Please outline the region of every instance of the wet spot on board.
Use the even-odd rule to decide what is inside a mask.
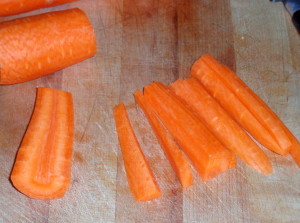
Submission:
[[[74,137],[75,141],[82,143],[85,143],[90,142],[92,138],[91,135],[89,135],[84,132],[81,132],[77,131],[76,130],[75,135]]]
[[[80,152],[74,152],[74,161],[77,162],[81,163],[85,163],[85,160]]]

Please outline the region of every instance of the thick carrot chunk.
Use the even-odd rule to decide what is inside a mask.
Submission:
[[[0,23],[0,84],[14,84],[31,80],[57,71],[93,56],[96,52],[96,40],[93,28],[85,13],[79,9],[69,9],[71,10],[58,11],[17,19],[11,21]]]
[[[19,191],[31,198],[47,200],[63,197],[70,183],[70,174],[74,128],[74,121],[72,97],[70,93],[48,88],[38,88],[36,102],[33,114],[27,130],[18,152],[11,176],[12,183]]]

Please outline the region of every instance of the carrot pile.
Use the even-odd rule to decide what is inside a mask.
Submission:
[[[300,143],[273,111],[229,68],[220,64],[211,55],[203,55],[193,65],[190,73],[192,77],[184,80],[178,80],[166,86],[156,81],[144,88],[144,92],[137,90],[134,94],[136,102],[145,114],[157,138],[159,143],[183,188],[193,185],[193,175],[189,160],[204,182],[236,166],[236,155],[249,166],[260,173],[267,175],[272,173],[272,166],[269,159],[260,147],[250,137],[248,133],[262,145],[274,152],[281,155],[291,154],[300,168]],[[41,14],[0,23],[0,85],[16,84],[44,76],[84,60],[96,54],[96,40],[93,28],[85,13],[78,8]],[[18,152],[11,175],[11,180],[16,189],[31,198],[47,200],[62,197],[69,186],[71,178],[71,163],[74,128],[74,119],[72,97],[71,93],[47,88],[38,88],[35,108],[29,125]],[[161,196],[161,191],[145,155],[143,153],[133,129],[124,105],[120,104],[114,108],[114,117],[129,187],[135,200],[140,201],[151,200]],[[0,16],[6,16],[71,2],[77,0],[5,0],[0,2]]]
[[[211,55],[203,55],[194,64],[191,69],[191,77],[184,80],[177,80],[168,86],[155,82],[144,87],[144,92],[137,90],[134,94],[135,100],[145,114],[165,154],[183,187],[192,186],[192,175],[188,160],[190,160],[204,182],[237,165],[235,155],[256,171],[269,176],[272,172],[272,166],[270,160],[257,143],[252,140],[248,133],[252,135],[257,141],[270,150],[281,155],[290,153],[300,168],[300,145],[297,139],[271,109],[230,69],[220,64]],[[132,151],[137,147],[140,154],[142,153],[136,138],[128,140],[122,139],[122,134],[128,137],[133,131],[131,127],[123,127],[124,131],[120,133],[120,116],[115,114],[116,124],[122,153],[127,154],[123,147],[131,147]],[[133,160],[123,157],[129,184],[132,188],[132,175],[127,170],[127,165],[137,166]],[[128,115],[121,120],[129,123]],[[148,195],[150,199],[154,198],[151,190]],[[147,183],[142,178],[138,184]],[[141,176],[136,176],[134,180],[139,180]],[[134,191],[132,190],[134,197],[138,200]],[[121,107],[125,111],[123,104],[116,107]],[[154,179],[152,172],[150,179]],[[147,158],[143,156],[143,161]],[[184,154],[189,158],[187,160]]]
[[[14,186],[21,192],[31,198],[47,200],[63,197],[70,183],[71,173],[71,167],[72,147],[74,131],[74,117],[72,95],[67,92],[46,88],[38,88],[36,101],[34,111],[30,122],[18,152],[11,175],[11,180]]]

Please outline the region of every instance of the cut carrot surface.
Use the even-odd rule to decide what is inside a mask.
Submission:
[[[63,4],[70,2],[77,1],[75,0],[1,0],[0,3],[0,16],[6,16],[13,15],[37,9],[42,8],[50,7]]]
[[[190,78],[185,80],[178,80],[171,84],[170,87],[181,100],[185,102],[197,116],[209,129],[226,147],[230,149],[245,162],[254,169],[265,174],[270,174],[272,171],[272,167],[268,158],[264,153],[248,135],[229,115],[221,106],[205,89],[195,78]]]
[[[144,94],[147,100],[151,105],[154,111],[162,121],[166,127],[181,147],[192,163],[200,175],[203,181],[206,181],[214,177],[230,168],[235,167],[236,163],[235,157],[233,153],[222,145],[215,137],[199,120],[195,115],[190,112],[186,107],[169,89],[159,82],[155,82],[145,87]]]
[[[229,69],[219,64],[214,58],[209,55],[204,55],[193,64],[191,71],[191,75],[199,80],[212,96],[214,96],[218,101],[236,121],[264,146],[277,153],[283,155],[287,154],[291,148],[291,142],[284,130],[283,124],[280,120],[256,94]]]
[[[93,28],[87,16],[79,9],[72,9],[68,10],[47,13],[0,23],[0,84],[13,84],[31,80],[49,74],[93,56],[96,52],[96,40]]]
[[[134,94],[137,104],[141,107],[145,114],[164,152],[176,174],[180,182],[184,188],[190,186],[193,182],[193,178],[191,168],[190,168],[188,159],[184,155],[177,145],[173,138],[167,131],[163,125],[157,117],[141,91],[137,90]]]
[[[153,174],[145,157],[141,149],[133,130],[128,117],[125,106],[122,104],[118,104],[114,109],[114,115],[118,137],[122,153],[125,168],[128,181],[129,187],[136,201],[145,201],[153,199],[161,196],[161,192]]]
[[[36,102],[33,114],[27,130],[17,154],[16,160],[12,171],[11,178],[13,185],[21,192],[31,198],[41,199],[46,200],[59,198],[63,196],[70,184],[71,172],[71,165],[72,149],[74,130],[74,121],[72,95],[67,92],[46,88],[38,88]]]
[[[290,152],[290,153],[299,167],[300,167],[300,144],[299,142],[293,134],[287,129],[288,133],[289,136],[292,142],[292,146]]]

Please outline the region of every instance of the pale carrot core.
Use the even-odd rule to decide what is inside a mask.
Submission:
[[[58,94],[55,90],[52,98],[53,107],[52,105],[51,117],[51,121],[49,129],[48,134],[47,133],[43,142],[42,148],[40,151],[39,159],[38,163],[38,167],[36,171],[35,180],[37,182],[40,184],[47,184],[51,183],[51,172],[50,168],[52,161],[53,157],[53,153],[52,151],[55,143],[56,125],[56,121]]]

